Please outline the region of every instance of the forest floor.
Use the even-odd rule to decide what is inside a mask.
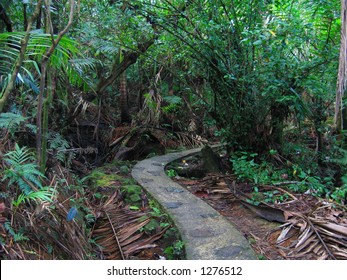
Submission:
[[[310,193],[301,194],[292,192],[285,186],[257,185],[237,181],[235,177],[228,172],[226,174],[208,173],[199,178],[189,178],[176,175],[170,167],[175,166],[192,168],[192,165],[201,166],[201,156],[197,155],[183,160],[167,167],[167,174],[175,181],[211,206],[232,223],[245,236],[256,253],[259,259],[279,260],[284,259],[347,259],[347,249],[345,239],[347,232],[347,217],[346,208],[317,197]],[[152,218],[150,222],[142,230],[144,243],[138,243],[146,246],[130,256],[130,259],[150,260],[155,259],[184,259],[183,245],[179,237],[179,231],[155,202],[143,190],[139,191],[129,173],[134,162],[120,162],[102,166],[101,178],[106,174],[112,176],[108,179],[100,179],[100,170],[93,171],[95,175],[88,175],[93,179],[98,191],[104,196],[112,196],[115,188],[120,188],[121,192],[122,207],[139,211]],[[147,243],[146,239],[152,241]]]
[[[269,185],[257,186],[255,191],[254,184],[237,182],[236,178],[232,175],[218,174],[207,174],[202,178],[188,178],[177,176],[172,176],[174,180],[192,193],[206,202],[236,226],[236,227],[248,240],[260,259],[278,260],[283,259],[346,259],[347,255],[346,243],[341,241],[347,236],[347,218],[346,207],[334,204],[324,199],[318,198],[310,193],[302,194],[290,192],[285,186],[278,187]],[[200,166],[199,157],[185,160],[183,165],[188,166],[192,163]],[[276,200],[281,196],[281,202]]]
[[[82,178],[81,185],[75,185],[74,180],[64,179],[66,186],[60,188],[60,194],[52,204],[39,209],[32,204],[20,205],[13,213],[15,222],[11,228],[11,234],[4,231],[0,232],[0,236],[7,241],[0,252],[1,259],[126,259],[145,260],[168,259],[184,259],[184,245],[179,236],[179,231],[158,203],[153,199],[137,184],[130,174],[135,161],[115,160],[91,171]],[[200,155],[196,155],[168,165],[167,175],[218,211],[235,226],[248,240],[260,259],[347,259],[347,207],[318,197],[311,193],[293,193],[284,185],[255,185],[237,180],[230,169],[225,173],[202,173],[199,169],[202,160]],[[174,172],[173,167],[194,169],[195,164],[198,176],[183,177]],[[25,229],[28,238],[13,244],[13,235],[21,238],[20,229]],[[0,203],[0,219],[6,221],[5,215],[7,210],[4,203]],[[64,169],[60,168],[56,176],[64,175]],[[31,215],[29,221],[26,214],[30,210]]]
[[[207,203],[216,210],[228,220],[233,223],[238,230],[248,239],[252,247],[257,254],[259,259],[284,259],[271,242],[267,242],[265,237],[272,231],[276,229],[281,224],[274,222],[270,222],[260,217],[256,214],[242,205],[238,199],[236,198],[223,187],[221,188],[224,184],[222,177],[215,174],[210,174],[202,179],[176,178],[175,181],[185,187],[195,195]],[[236,186],[244,191],[250,188],[246,185]]]

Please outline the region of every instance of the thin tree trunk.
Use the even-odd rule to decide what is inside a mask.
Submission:
[[[0,100],[0,113],[3,112],[4,106],[5,106],[9,96],[13,89],[15,84],[15,81],[19,72],[25,57],[25,55],[29,39],[32,26],[33,23],[38,16],[42,5],[43,0],[38,0],[33,14],[28,23],[27,29],[24,37],[21,41],[21,47],[20,52],[10,79],[5,90],[3,95]]]
[[[45,155],[46,153],[45,144],[43,146],[42,142],[47,140],[43,138],[42,132],[43,130],[42,114],[43,116],[43,103],[46,84],[47,67],[51,56],[62,38],[66,33],[70,27],[72,23],[73,19],[75,4],[75,0],[69,0],[70,9],[69,20],[65,28],[59,33],[54,40],[53,33],[52,23],[50,19],[48,22],[52,38],[52,43],[51,47],[47,50],[42,59],[41,64],[40,90],[38,98],[37,113],[37,130],[36,141],[37,157],[37,161],[41,171],[44,171],[45,167],[45,162],[42,160],[46,157]],[[46,7],[50,6],[50,0],[45,0]],[[47,10],[47,18],[51,19],[50,18],[50,14],[49,7]]]
[[[127,84],[126,75],[126,71],[125,71],[121,74],[120,79],[120,101],[121,119],[121,123],[131,123],[131,117],[129,112],[128,101]]]
[[[0,17],[3,21],[5,23],[7,32],[11,32],[13,31],[12,24],[11,20],[7,14],[6,11],[5,7],[3,7],[0,3]]]
[[[36,21],[36,29],[41,29],[42,21],[42,6],[39,12],[39,14]]]
[[[23,9],[24,25],[24,30],[27,30],[28,23],[27,14],[27,5],[28,5],[27,3],[23,3]]]
[[[347,50],[347,0],[341,0],[341,42],[340,49],[339,66],[338,71],[337,88],[336,93],[335,114],[334,123],[337,131],[341,131],[345,125],[343,119],[343,96],[346,91],[347,87],[347,58],[346,54]]]

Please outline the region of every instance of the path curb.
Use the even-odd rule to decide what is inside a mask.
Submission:
[[[225,218],[205,202],[195,196],[178,184],[172,181],[165,173],[165,166],[175,160],[201,152],[201,148],[154,157],[139,162],[132,168],[132,177],[161,204],[164,209],[170,216],[179,230],[183,241],[185,245],[187,259],[192,260],[250,260],[257,259],[255,254],[248,242],[240,232]]]

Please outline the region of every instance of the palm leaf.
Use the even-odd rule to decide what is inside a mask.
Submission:
[[[91,81],[86,78],[85,71],[86,70],[94,67],[94,60],[71,60],[71,58],[82,57],[78,44],[73,40],[65,36],[61,40],[59,44],[55,49],[50,59],[50,67],[63,70],[67,72],[67,76],[72,84],[79,86],[83,86],[86,88],[91,86]],[[30,36],[24,62],[21,68],[20,73],[17,78],[17,82],[28,86],[36,92],[38,91],[37,80],[35,82],[33,73],[40,75],[39,68],[36,63],[41,61],[42,57],[51,46],[51,35],[42,33],[41,31],[32,31]],[[11,73],[19,54],[21,40],[25,36],[25,32],[6,32],[0,34],[0,76],[6,76]],[[3,81],[2,89],[6,87],[7,79]]]
[[[92,234],[96,241],[100,246],[100,248],[106,259],[127,259],[132,255],[142,249],[157,246],[152,243],[160,238],[166,230],[166,228],[159,233],[151,237],[146,237],[144,232],[140,230],[151,221],[151,217],[146,212],[132,211],[122,206],[122,204],[117,202],[119,196],[115,195],[106,202],[101,210],[102,214],[102,218],[98,220]]]
[[[324,215],[319,212],[324,208],[328,208],[325,205],[324,207],[320,207],[308,215],[300,213],[292,213],[287,223],[280,228],[269,234],[269,238],[274,233],[280,231],[277,244],[279,246],[281,244],[281,248],[288,250],[286,256],[291,259],[309,258],[314,259],[347,259],[347,220],[343,212],[340,212],[335,209],[324,209]],[[288,239],[292,241],[285,249],[281,243]],[[327,219],[328,216],[335,217],[340,217],[332,220]]]

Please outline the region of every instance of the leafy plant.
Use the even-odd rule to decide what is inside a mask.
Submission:
[[[123,193],[126,202],[133,205],[134,204],[136,205],[134,206],[139,206],[141,201],[142,201],[141,195],[142,193],[142,187],[137,185],[125,185],[121,187],[122,195]]]
[[[2,180],[9,179],[8,185],[17,184],[21,190],[26,196],[32,192],[42,188],[41,179],[46,177],[39,171],[37,166],[34,162],[35,158],[31,152],[25,147],[20,148],[17,143],[15,146],[15,150],[7,153],[4,157],[5,161],[8,165],[3,172],[4,176]]]
[[[176,259],[181,258],[184,253],[184,242],[180,240],[178,240],[172,245],[165,248],[164,252],[169,260],[173,260]]]
[[[66,160],[69,153],[67,150],[70,148],[70,145],[67,140],[62,137],[61,134],[57,133],[49,133],[48,136],[48,140],[49,148],[50,150],[54,150],[56,151],[54,156],[55,156],[56,159],[63,163],[67,163]]]
[[[42,187],[41,190],[37,191],[31,191],[28,193],[27,194],[23,193],[20,194],[17,199],[12,201],[12,203],[15,207],[19,207],[19,205],[26,201],[45,201],[52,202],[52,199],[55,194],[55,190],[51,188],[47,187]]]
[[[177,111],[180,107],[182,103],[182,98],[181,98],[177,96],[166,96],[162,98],[164,99],[163,100],[167,102],[169,104],[161,108],[164,113],[173,113]]]
[[[255,161],[258,154],[254,153],[241,152],[235,154],[231,159],[233,171],[235,175],[237,175],[238,179],[242,181],[249,181],[256,184],[265,184],[269,183],[273,181],[279,180],[280,176],[279,172],[275,170],[271,164],[264,161],[260,164]]]
[[[94,61],[91,59],[77,59],[71,60],[71,58],[80,54],[76,41],[65,36],[64,36],[55,50],[50,61],[52,66],[57,68],[61,67],[61,68],[65,67],[65,71],[67,72],[71,82],[79,86],[88,86],[89,81],[84,78],[83,70],[86,68],[90,69],[94,67]],[[26,58],[17,79],[17,82],[33,89],[38,89],[37,82],[33,76],[34,71],[40,73],[40,69],[36,61],[42,58],[41,57],[51,45],[51,38],[50,34],[42,33],[39,29],[31,33],[26,53]],[[3,52],[0,52],[0,74],[4,74],[8,76],[9,71],[19,55],[21,40],[25,37],[25,32],[6,32],[0,34],[0,48]],[[4,89],[8,80],[6,80],[2,88]]]
[[[178,175],[176,170],[172,169],[168,169],[170,170],[166,170],[166,172],[167,176],[172,177],[176,177]]]

